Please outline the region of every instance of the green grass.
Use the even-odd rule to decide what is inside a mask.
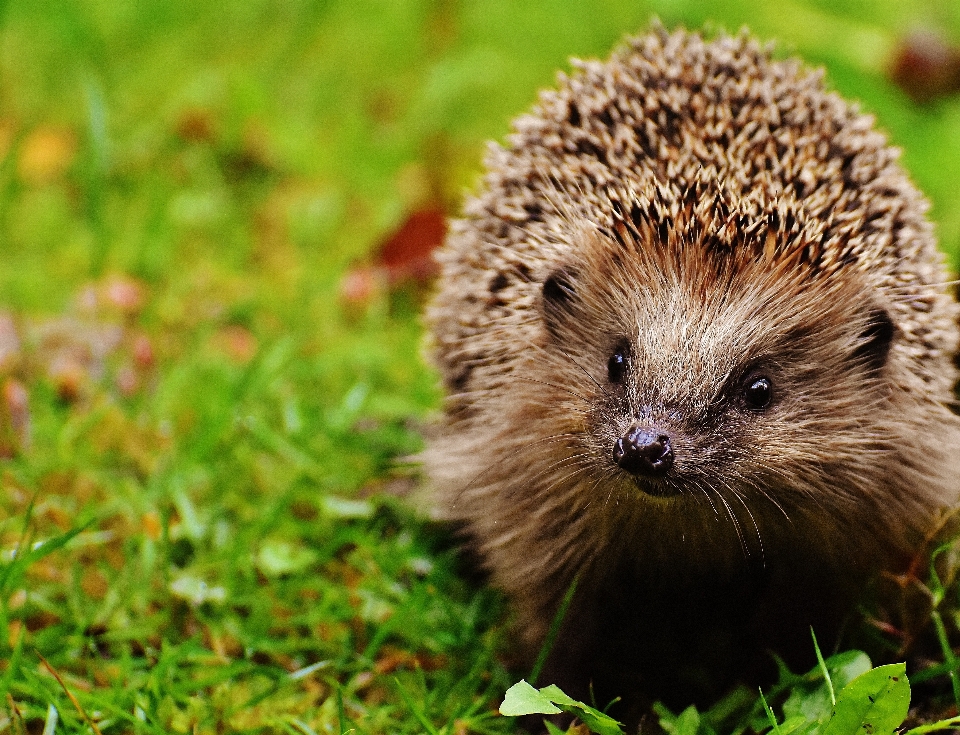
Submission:
[[[511,653],[503,601],[464,576],[450,539],[395,498],[418,487],[416,470],[396,461],[419,450],[423,424],[440,404],[436,380],[420,359],[422,294],[414,288],[345,306],[337,291],[345,270],[366,258],[411,210],[435,202],[454,212],[463,190],[475,183],[485,139],[500,138],[571,55],[598,56],[657,14],[668,24],[743,26],[828,69],[831,84],[876,114],[931,202],[944,249],[960,265],[960,97],[917,107],[884,78],[900,30],[930,23],[960,43],[960,10],[954,3],[738,2],[555,0],[530,6],[503,0],[463,3],[254,0],[230,5],[172,0],[25,0],[0,4],[0,318],[11,316],[21,343],[15,350],[0,331],[0,588],[0,733],[40,732],[57,717],[56,732],[88,732],[87,717],[107,732],[509,732],[515,725],[494,713],[504,692],[520,673],[504,670]],[[140,289],[133,297],[111,295],[110,288]],[[26,407],[10,397],[14,388],[27,391]],[[29,432],[12,427],[28,415]]]

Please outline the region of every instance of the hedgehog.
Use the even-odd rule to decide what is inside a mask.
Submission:
[[[801,664],[813,655],[811,625],[825,648],[836,640],[870,577],[905,564],[935,520],[958,502],[960,422],[951,410],[958,312],[922,197],[870,117],[826,88],[821,73],[780,58],[745,32],[713,37],[660,27],[624,42],[607,61],[581,61],[515,123],[505,145],[490,144],[480,191],[468,198],[437,255],[442,275],[426,313],[432,357],[448,394],[442,417],[423,454],[435,514],[455,524],[493,582],[513,603],[518,659],[528,664],[549,650],[540,678],[577,697],[624,698],[625,713],[657,698],[670,702],[708,701],[736,680],[759,682],[774,669],[768,649]]]

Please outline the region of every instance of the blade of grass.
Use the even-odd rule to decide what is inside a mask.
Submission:
[[[416,702],[414,702],[399,680],[394,678],[398,692],[417,720],[430,735],[438,735],[438,731],[433,725]]]
[[[827,684],[831,700],[832,705],[836,706],[836,699],[835,692],[831,676],[821,652],[815,633],[811,626],[811,634],[819,667]]]
[[[574,597],[579,581],[579,575],[573,579],[565,594],[551,624],[550,628],[531,671],[529,681],[534,685],[538,684],[539,677],[555,642],[557,636]]]

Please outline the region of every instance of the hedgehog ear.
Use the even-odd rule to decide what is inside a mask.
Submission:
[[[866,366],[872,372],[878,372],[886,365],[896,328],[887,311],[881,308],[875,308],[868,313],[865,327],[860,334],[859,344],[854,353],[854,358]]]
[[[549,331],[555,335],[560,326],[571,313],[577,299],[576,282],[577,272],[569,267],[561,267],[552,272],[543,282],[542,291],[542,309],[544,321]]]

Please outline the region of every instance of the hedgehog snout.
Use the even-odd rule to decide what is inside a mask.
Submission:
[[[613,445],[613,460],[624,470],[634,475],[659,476],[665,474],[674,464],[674,453],[670,436],[656,427],[638,425],[634,424]]]

